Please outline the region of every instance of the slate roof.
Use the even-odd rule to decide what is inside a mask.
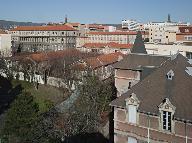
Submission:
[[[171,57],[163,56],[152,55],[142,54],[137,54],[131,53],[133,54],[128,54],[125,58],[117,63],[116,63],[112,66],[117,69],[138,70],[142,70],[142,67],[156,67],[160,66],[163,62],[169,58]]]
[[[184,120],[192,122],[192,107],[191,109],[192,101],[192,76],[185,71],[189,68],[186,67],[191,67],[187,59],[180,54],[179,53],[175,59],[168,59],[162,66],[157,69],[151,74],[137,84],[131,88],[131,90],[124,94],[120,97],[113,101],[112,100],[111,106],[122,107],[120,108],[125,108],[125,99],[129,97],[132,93],[135,93],[140,102],[139,108],[137,109],[141,112],[149,112],[158,116],[159,112],[158,106],[162,103],[165,98],[168,98],[172,104],[172,105],[176,107],[176,111],[175,112],[174,117],[179,120]],[[174,73],[174,76],[172,80],[168,80],[166,76],[166,75],[171,69]]]
[[[140,53],[147,54],[147,52],[143,41],[142,34],[139,30],[138,32],[134,43],[132,50],[131,48],[131,53]]]

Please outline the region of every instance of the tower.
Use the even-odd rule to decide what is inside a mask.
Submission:
[[[65,17],[65,23],[68,23],[68,19],[66,14]]]
[[[168,21],[166,22],[171,22],[171,17],[169,13],[168,15]]]

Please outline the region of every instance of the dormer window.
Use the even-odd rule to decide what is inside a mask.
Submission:
[[[162,102],[159,106],[160,118],[160,128],[165,131],[173,132],[174,131],[174,127],[173,116],[175,112],[176,108],[176,107],[172,105],[168,98],[166,98],[165,100],[164,98],[163,104]]]
[[[126,101],[127,113],[127,120],[129,123],[136,124],[137,122],[137,110],[140,102],[139,101],[137,97],[136,98],[136,94],[132,93],[130,97],[125,100]]]
[[[167,74],[166,76],[168,80],[172,80],[174,76],[174,74],[173,70],[170,70]]]

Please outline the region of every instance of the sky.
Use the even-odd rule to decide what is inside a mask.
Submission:
[[[163,21],[167,20],[167,15],[170,14],[172,21],[192,22],[192,11],[191,7],[192,3],[192,0],[0,0],[0,19],[4,20],[8,20],[30,22],[41,22],[45,23],[50,22],[63,22],[66,14],[70,22],[91,23],[101,23],[116,24],[120,24],[122,19],[135,19],[141,22],[145,23],[149,21]]]

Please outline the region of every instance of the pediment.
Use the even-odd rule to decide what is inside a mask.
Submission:
[[[168,98],[166,98],[159,106],[159,110],[161,111],[165,111],[174,113],[176,109],[176,107],[172,104]]]
[[[139,106],[140,101],[137,99],[139,98],[137,98],[135,93],[132,93],[129,98],[125,99],[126,105],[126,106],[131,105]]]

